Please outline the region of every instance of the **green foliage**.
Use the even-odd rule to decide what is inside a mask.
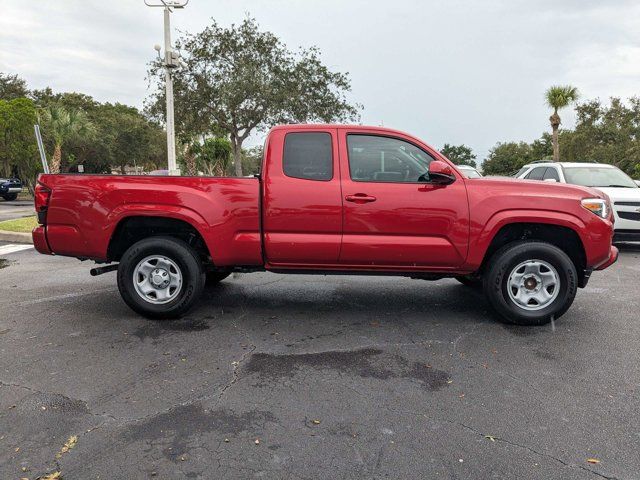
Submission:
[[[619,98],[610,98],[610,105],[605,105],[598,99],[579,104],[576,108],[577,117],[575,130],[571,131],[560,131],[560,138],[563,146],[562,161],[590,161],[607,163],[615,165],[631,176],[640,174],[640,97],[632,97],[625,103]]]
[[[579,96],[578,88],[568,85],[563,86],[551,86],[545,93],[545,99],[548,106],[554,109],[555,112],[578,100]]]
[[[0,177],[16,176],[23,178],[28,188],[33,191],[33,183],[40,164],[37,155],[33,126],[36,122],[36,110],[32,101],[26,98],[17,98],[12,100],[0,100]]]
[[[68,108],[59,104],[52,104],[41,110],[40,119],[41,126],[47,137],[52,139],[55,144],[62,146],[66,141],[78,136],[87,136],[93,134],[93,126],[86,114],[83,110]]]
[[[49,110],[61,107],[66,110],[85,112],[85,118],[92,126],[82,133],[70,136],[65,142],[62,161],[62,171],[76,171],[78,164],[83,164],[85,173],[110,173],[114,170],[124,173],[127,166],[143,167],[149,171],[164,165],[166,161],[166,138],[164,132],[159,125],[146,119],[136,108],[121,104],[100,104],[87,95],[74,93],[39,95],[40,100]],[[45,143],[50,150],[54,145],[54,131],[49,131],[45,122],[42,129]]]
[[[245,175],[251,175],[260,173],[262,165],[264,150],[263,146],[255,146],[247,149],[243,149],[242,154],[242,161],[243,171]]]
[[[632,97],[626,102],[614,97],[607,106],[598,99],[587,101],[576,106],[576,126],[574,130],[559,130],[559,141],[562,145],[562,161],[571,162],[601,162],[615,165],[634,178],[640,177],[640,97]],[[519,142],[498,143],[490,152],[483,165],[483,170],[486,174],[497,175],[507,175],[517,171],[523,165],[533,161],[550,159],[553,151],[551,135],[545,132],[541,137],[530,144]]]
[[[446,143],[442,148],[440,152],[444,155],[456,165],[469,165],[475,168],[476,166],[476,155],[472,153],[472,149],[463,144],[457,146]]]
[[[342,121],[358,118],[358,108],[347,101],[346,94],[351,89],[347,74],[332,71],[321,62],[319,51],[314,47],[294,54],[273,33],[261,31],[255,19],[247,18],[240,24],[225,29],[214,22],[197,34],[185,34],[177,40],[175,48],[180,54],[187,67],[174,70],[174,88],[177,131],[183,134],[209,135],[217,130],[229,135],[233,150],[236,175],[241,175],[242,143],[255,131],[262,131],[277,123]],[[149,74],[157,83],[157,91],[147,100],[147,112],[160,120],[164,110],[164,71],[161,60],[151,63]]]
[[[28,93],[27,86],[25,80],[20,78],[16,75],[4,74],[0,72],[0,100],[13,100],[19,98],[26,97]]]
[[[205,175],[214,176],[224,176],[228,174],[231,166],[231,156],[232,150],[231,143],[225,138],[216,137],[206,139],[202,145],[197,145],[193,150],[196,156],[197,160],[196,164],[198,171],[202,171]]]
[[[532,146],[524,142],[507,142],[503,143],[498,143],[491,149],[487,158],[482,165],[484,175],[511,175],[518,171],[524,165],[534,160]]]

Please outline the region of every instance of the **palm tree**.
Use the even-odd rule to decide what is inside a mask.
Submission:
[[[90,134],[93,130],[93,126],[84,111],[76,109],[68,109],[59,105],[52,105],[43,110],[41,116],[45,134],[51,136],[54,142],[54,151],[51,162],[50,169],[51,173],[60,173],[62,154],[62,148],[65,142],[74,137]]]
[[[568,86],[553,86],[548,89],[545,94],[546,102],[548,106],[555,110],[549,119],[551,124],[552,130],[553,158],[553,162],[559,162],[560,158],[558,136],[558,131],[561,121],[558,110],[563,108],[576,101],[579,97],[579,93],[576,87]]]

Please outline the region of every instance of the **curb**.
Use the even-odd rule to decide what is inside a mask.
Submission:
[[[0,241],[15,243],[29,244],[33,244],[32,233],[27,233],[13,232],[0,230]]]

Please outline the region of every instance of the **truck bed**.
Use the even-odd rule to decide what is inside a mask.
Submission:
[[[47,226],[44,240],[48,248],[55,254],[106,261],[109,242],[119,223],[130,217],[143,216],[148,217],[159,216],[172,218],[188,223],[200,232],[216,265],[262,265],[260,234],[259,199],[260,191],[259,180],[252,178],[98,175],[65,174],[61,175],[40,175],[39,182],[51,190],[51,201],[46,217]]]

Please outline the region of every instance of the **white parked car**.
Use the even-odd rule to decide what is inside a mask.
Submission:
[[[467,178],[481,178],[482,176],[478,171],[477,169],[471,166],[467,165],[456,165],[457,170],[461,173]]]
[[[543,162],[535,162],[524,166],[517,174],[515,178],[567,183],[597,188],[608,195],[611,200],[615,219],[614,234],[614,241],[640,241],[640,188],[637,183],[622,171],[613,165],[597,163]]]

